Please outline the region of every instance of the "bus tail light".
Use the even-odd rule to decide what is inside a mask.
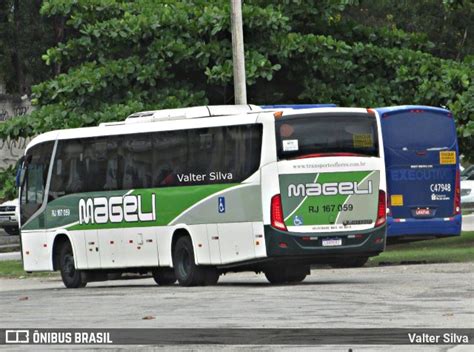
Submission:
[[[386,196],[384,191],[380,190],[379,193],[378,209],[377,216],[377,221],[376,219],[375,227],[377,227],[383,225],[386,221]]]
[[[461,214],[461,209],[460,190],[460,174],[459,167],[456,171],[455,187],[454,198],[454,215],[458,215]]]
[[[278,193],[277,195],[273,196],[271,200],[271,226],[274,228],[279,229],[277,230],[287,231],[287,228],[284,222],[283,212],[282,208],[281,197]]]

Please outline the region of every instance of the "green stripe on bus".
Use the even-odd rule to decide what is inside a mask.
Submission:
[[[129,191],[94,192],[68,195],[57,199],[49,203],[46,209],[37,219],[33,219],[24,229],[26,230],[47,229],[61,227],[65,227],[70,231],[79,230],[108,229],[119,228],[161,226],[169,224],[174,219],[182,213],[200,201],[214,194],[229,188],[234,187],[241,184],[215,184],[211,185],[205,185],[142,189],[133,190],[130,195],[140,195],[142,202],[142,212],[150,212],[152,208],[151,200],[153,194],[155,194],[156,204],[156,221],[142,221],[113,223],[109,222],[102,224],[93,223],[85,224],[78,224],[79,220],[79,200],[84,199],[102,197],[125,196]],[[44,225],[40,226],[42,222]]]

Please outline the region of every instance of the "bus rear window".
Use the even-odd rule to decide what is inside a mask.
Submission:
[[[382,118],[382,125],[384,137],[384,143],[386,147],[394,149],[423,150],[434,148],[447,149],[452,147],[456,142],[456,135],[453,119],[444,114],[426,112],[418,113],[407,112],[393,115]]]
[[[276,121],[276,133],[278,160],[289,159],[311,156],[311,155],[341,153],[341,154],[367,156],[379,156],[377,128],[375,117],[365,114],[332,114],[318,114],[306,115],[299,117],[290,116]]]

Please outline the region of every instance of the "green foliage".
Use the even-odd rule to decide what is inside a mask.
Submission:
[[[415,1],[409,0],[380,0],[376,1],[364,1],[358,6],[352,6],[345,11],[346,16],[357,23],[374,28],[384,26],[413,34],[423,33],[434,45],[427,50],[438,57],[460,60],[474,51],[474,42],[471,37],[474,30],[474,2],[470,0],[419,0]]]
[[[444,51],[425,20],[421,5],[417,3],[418,15],[408,15],[411,4],[396,5],[388,1],[367,3],[354,0],[286,0],[277,2],[249,0],[243,6],[246,67],[249,101],[256,104],[285,103],[334,103],[344,106],[380,106],[400,104],[423,104],[449,107],[457,119],[461,150],[469,158],[474,159],[472,144],[474,131],[473,80],[474,61],[469,40],[459,49],[460,41],[452,41],[456,47]],[[41,13],[45,19],[65,18],[67,39],[44,51],[43,58],[46,64],[62,68],[62,73],[33,87],[33,101],[39,108],[25,118],[15,118],[0,126],[0,138],[30,136],[54,129],[96,125],[101,122],[120,120],[135,111],[206,104],[233,104],[231,40],[228,0],[201,1],[137,0],[132,2],[123,0],[87,0],[81,1],[47,0],[42,3]],[[445,1],[441,12],[449,18],[463,10],[470,19],[472,5],[461,1]],[[405,15],[413,20],[412,28],[396,14]],[[443,20],[429,8],[427,13],[434,16],[438,24]],[[468,24],[462,19],[462,26],[450,26],[458,32]],[[443,27],[444,38],[450,38],[450,31]],[[422,3],[430,4],[435,0],[423,0]]]
[[[0,200],[10,200],[16,198],[18,193],[16,188],[15,181],[15,175],[16,171],[14,167],[11,166],[1,173],[0,171]]]

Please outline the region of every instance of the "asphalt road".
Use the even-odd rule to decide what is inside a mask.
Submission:
[[[146,328],[164,327],[173,328],[232,328],[236,327],[255,328],[355,328],[385,327],[390,328],[474,328],[474,263],[415,265],[352,269],[325,269],[313,270],[311,275],[302,284],[290,286],[270,286],[263,276],[251,273],[229,274],[221,278],[217,286],[185,288],[177,286],[159,288],[152,279],[114,281],[91,283],[84,289],[64,289],[59,279],[0,279],[0,328],[111,328],[115,327]],[[440,346],[434,350],[446,350],[446,346]]]
[[[311,275],[301,285],[285,286],[270,286],[263,276],[251,273],[229,274],[220,278],[219,285],[212,287],[183,288],[178,286],[168,287],[158,287],[152,279],[114,281],[91,283],[84,289],[72,290],[64,289],[61,282],[56,278],[0,279],[0,328],[157,328],[161,327],[184,328],[241,328],[369,328],[373,327],[396,328],[400,327],[417,328],[474,328],[474,263],[419,265],[336,270],[330,269],[313,270]],[[470,351],[472,346],[416,346],[416,351]],[[351,346],[358,350],[369,350],[412,351],[414,346]],[[318,350],[333,351],[348,351],[349,346],[318,346]],[[285,346],[285,350],[299,351],[300,347]],[[188,346],[184,350],[193,350],[202,346]],[[241,346],[240,350],[247,350],[249,346]],[[171,350],[183,350],[175,346]],[[263,350],[275,350],[273,346]]]
[[[29,327],[91,327],[91,323],[101,327],[308,327],[316,328],[335,327],[474,327],[474,263],[449,264],[411,265],[353,269],[315,269],[302,284],[289,286],[273,286],[268,284],[264,276],[251,273],[229,274],[222,276],[217,286],[184,288],[178,286],[158,287],[152,279],[110,281],[90,283],[83,289],[65,289],[59,279],[51,278],[11,279],[0,279],[0,327],[16,326]],[[156,317],[148,321],[142,320],[146,316]]]

